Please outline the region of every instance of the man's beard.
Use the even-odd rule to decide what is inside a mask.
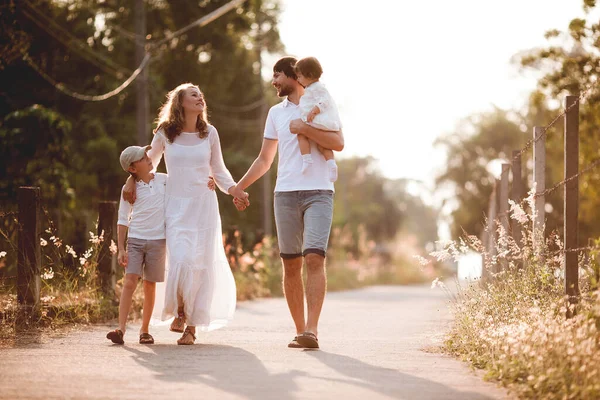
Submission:
[[[287,96],[292,93],[292,88],[289,86],[285,86],[281,85],[278,91],[278,95],[279,97],[283,97]]]

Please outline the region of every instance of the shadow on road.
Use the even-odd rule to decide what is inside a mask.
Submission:
[[[462,392],[437,382],[402,373],[394,369],[375,366],[347,356],[320,351],[305,349],[304,353],[315,358],[324,364],[350,379],[318,378],[334,382],[354,385],[398,399],[437,399],[486,400],[492,398],[481,394],[470,392]]]
[[[285,399],[296,399],[295,394],[298,390],[298,386],[294,379],[301,376],[305,375],[302,371],[292,370],[282,374],[271,374],[254,354],[236,347],[223,345],[199,344],[192,346],[180,346],[168,344],[156,344],[148,347],[149,351],[143,351],[127,346],[122,348],[134,354],[134,360],[143,367],[155,372],[157,379],[170,382],[199,383],[249,399],[256,400],[268,398]]]

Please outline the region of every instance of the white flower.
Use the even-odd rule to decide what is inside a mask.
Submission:
[[[85,264],[87,260],[86,258],[82,257],[80,257],[79,262],[80,260],[80,265],[83,265],[81,266],[85,265]]]
[[[47,280],[52,279],[54,276],[54,272],[51,267],[49,269],[44,272],[41,276],[42,279]]]
[[[419,255],[413,255],[413,258],[417,259],[419,263],[421,266],[425,266],[430,264],[430,260],[427,259]]]
[[[73,258],[77,258],[77,255],[72,246],[66,245],[66,252],[72,256]]]
[[[109,249],[112,255],[116,254],[118,249],[114,241],[111,238],[111,243]]]
[[[435,278],[431,285],[431,289],[434,289],[436,286],[442,288],[442,289],[446,288],[446,285],[442,282],[441,282],[439,278]]]
[[[99,244],[101,240],[100,239],[99,237],[94,234],[94,233],[90,231],[89,233],[90,237],[89,241],[94,244]]]
[[[0,258],[2,258],[6,256],[7,254],[7,252],[5,251],[1,251],[0,254]]]
[[[40,239],[40,245],[43,247],[47,246],[48,242],[45,239],[41,238]]]
[[[47,295],[49,296],[45,296],[41,298],[41,301],[45,303],[49,303],[53,301],[53,300],[57,297],[53,296]]]
[[[510,208],[511,218],[517,221],[521,224],[526,224],[529,220],[527,215],[521,206],[512,200],[509,200]]]

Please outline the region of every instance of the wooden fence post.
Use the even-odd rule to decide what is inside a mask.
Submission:
[[[111,239],[116,243],[117,201],[100,201],[99,206],[98,235],[103,234],[104,239],[101,243],[99,251],[98,262],[98,275],[102,292],[109,298],[115,297],[116,273],[116,256],[110,253],[110,249]]]
[[[579,183],[577,178],[571,180],[564,185],[564,246],[566,253],[564,259],[566,295],[567,295],[571,304],[577,304],[579,295],[578,278],[578,254],[574,251],[569,251],[578,248],[578,212],[579,192],[578,194]],[[579,109],[578,96],[567,96],[566,101],[566,108],[568,111],[566,114],[564,128],[564,179],[566,180],[578,174],[579,142]]]
[[[509,196],[509,183],[508,181],[510,168],[510,164],[503,163],[501,172],[500,185],[499,201],[498,212],[499,222],[502,227],[504,231],[505,235],[509,235],[509,206],[508,202]],[[505,269],[507,266],[507,262],[505,257],[501,259],[499,265],[501,269]]]
[[[536,189],[536,194],[541,193],[545,191],[545,176],[546,154],[546,136],[540,137],[544,131],[544,127],[534,127],[533,132],[534,143],[533,148],[533,155],[534,163],[533,168],[534,182]],[[533,245],[537,255],[539,255],[539,251],[543,243],[545,235],[544,229],[545,221],[545,195],[536,196],[535,203],[533,233]]]
[[[26,323],[32,318],[36,318],[40,312],[41,258],[40,236],[41,232],[41,193],[39,187],[18,187],[18,202],[19,210],[18,219],[19,223],[18,240],[17,296],[19,307],[18,325],[22,325],[21,321]]]
[[[482,235],[482,242],[485,249],[485,256],[483,260],[482,273],[482,279],[484,282],[489,280],[491,276],[490,264],[493,257],[493,251],[495,251],[495,241],[494,222],[496,214],[496,186],[494,185],[492,192],[490,195],[487,217],[487,224]]]
[[[512,183],[511,198],[517,205],[521,202],[523,194],[522,166],[521,161],[521,155],[519,150],[517,150],[512,152]],[[522,247],[522,226],[517,220],[513,219],[511,222],[512,237],[519,247]]]

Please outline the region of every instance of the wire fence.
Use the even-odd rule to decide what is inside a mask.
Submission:
[[[509,199],[523,207],[525,202],[529,202],[533,209],[532,235],[534,251],[539,252],[543,245],[541,238],[545,238],[545,197],[564,187],[563,237],[562,242],[555,251],[547,249],[549,257],[560,256],[565,274],[565,291],[571,302],[576,303],[579,296],[579,273],[578,256],[600,249],[596,245],[578,246],[579,237],[578,224],[579,202],[579,178],[593,171],[600,165],[600,158],[596,159],[580,170],[579,165],[579,104],[588,98],[596,87],[595,81],[577,96],[567,96],[565,109],[546,126],[534,128],[532,137],[522,149],[513,151],[512,164],[503,164],[501,179],[497,180],[490,200],[486,234],[486,254],[494,257],[498,252],[497,243],[501,236],[494,228],[494,223],[504,228],[505,232],[513,236],[514,242],[521,246],[522,228],[515,220],[512,224],[512,229],[509,228]],[[546,151],[545,144],[548,130],[558,122],[561,118],[565,119],[564,129],[565,147],[563,151],[565,163],[564,178],[545,190]],[[534,184],[536,191],[531,197],[522,198],[523,193],[521,171],[521,156],[533,148]],[[512,192],[509,197],[508,173],[512,168]],[[500,269],[507,264],[500,263]]]

